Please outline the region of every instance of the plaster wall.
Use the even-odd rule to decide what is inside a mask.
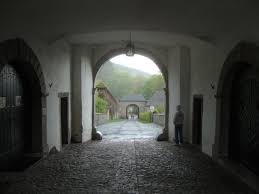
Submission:
[[[42,43],[40,44],[35,42],[31,43],[28,41],[31,46],[35,52],[42,66],[43,72],[45,74],[45,78],[47,89],[48,96],[47,99],[47,142],[49,149],[55,146],[59,151],[61,148],[61,135],[60,104],[60,100],[57,93],[66,92],[70,94],[71,87],[70,86],[70,46],[66,43],[62,41],[59,41],[52,44],[51,45]],[[69,99],[69,135],[71,130],[70,97]]]
[[[134,43],[136,50],[139,49],[145,49],[149,51],[155,56],[158,58],[161,64],[167,66],[167,52],[166,48],[162,46],[158,47],[154,45],[150,44],[147,44],[135,42]],[[95,45],[93,50],[94,50],[93,64],[95,65],[101,57],[105,56],[106,54],[115,49],[122,48],[126,47],[124,41],[123,43],[119,43],[101,44]],[[140,53],[136,52],[138,53],[136,54],[142,54]],[[150,56],[145,56],[148,57],[152,57]],[[115,56],[111,56],[109,57],[113,57]],[[106,59],[109,60],[109,59],[110,58]]]
[[[173,47],[168,50],[168,84],[169,104],[169,122],[168,129],[169,141],[173,141],[174,137],[174,130],[173,117],[176,111],[176,106],[180,104],[180,48],[178,47]]]
[[[190,129],[192,129],[192,113],[193,95],[202,95],[203,97],[202,137],[202,151],[208,155],[212,156],[213,145],[215,140],[216,116],[216,100],[215,96],[217,91],[217,86],[222,66],[230,50],[230,46],[225,47],[220,49],[214,46],[207,46],[199,47],[197,46],[191,49],[191,74],[190,105]],[[190,137],[193,130],[190,130]]]

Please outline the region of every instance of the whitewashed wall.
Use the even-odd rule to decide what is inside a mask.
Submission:
[[[66,42],[60,41],[50,44],[36,42],[36,41],[32,43],[28,41],[29,45],[32,47],[40,61],[43,71],[46,83],[48,96],[47,99],[47,143],[50,150],[54,146],[60,150],[61,146],[61,135],[60,104],[60,100],[57,93],[63,92],[67,92],[70,94],[71,90],[70,85],[70,47]],[[71,129],[70,99],[69,101],[69,132]],[[50,87],[51,83],[53,85]]]
[[[73,45],[72,62],[72,87],[73,85],[72,92],[72,140],[76,142],[82,142],[90,140],[92,135],[92,99],[93,83],[92,78],[91,55],[91,49],[85,46]]]
[[[190,125],[192,129],[192,111],[193,95],[203,95],[203,109],[202,132],[202,151],[208,155],[212,156],[212,152],[213,146],[215,140],[216,118],[216,100],[215,96],[217,91],[217,86],[222,66],[226,58],[230,48],[219,48],[215,46],[201,45],[195,45],[191,51],[191,81],[190,102],[191,106],[190,117]]]

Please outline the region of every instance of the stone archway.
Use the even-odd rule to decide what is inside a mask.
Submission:
[[[128,115],[130,114],[134,114],[134,117],[136,114],[138,120],[139,118],[139,106],[135,104],[129,104],[126,108],[126,118],[129,119],[129,117],[132,118]],[[132,106],[132,110],[128,110],[131,109]]]
[[[0,72],[5,65],[11,65],[19,73],[26,84],[26,90],[30,93],[28,98],[30,102],[29,115],[30,115],[26,121],[26,122],[30,122],[25,126],[30,128],[28,133],[30,137],[27,137],[26,141],[29,141],[25,149],[25,154],[29,157],[41,157],[48,152],[46,130],[46,111],[46,97],[47,97],[44,77],[39,60],[38,59],[31,48],[27,45],[23,39],[10,39],[0,43]]]
[[[165,128],[163,129],[163,133],[158,136],[157,139],[159,141],[167,141],[168,139],[168,132],[169,112],[169,102],[168,81],[168,71],[166,65],[162,63],[156,55],[151,51],[147,49],[143,48],[135,48],[135,53],[138,54],[145,56],[151,59],[157,65],[161,72],[163,76],[165,83],[166,88],[164,89],[166,98],[166,102],[165,107],[166,107],[165,114]],[[92,70],[93,74],[93,83],[95,83],[95,79],[99,70],[104,63],[110,59],[118,55],[127,53],[126,52],[126,48],[115,48],[117,49],[112,49],[102,56],[94,65]],[[92,139],[98,139],[96,140],[102,139],[100,133],[96,132],[96,128],[94,125],[95,105],[94,96],[95,92],[95,88],[93,89],[92,104],[92,125],[93,123],[92,130],[93,128],[92,135]]]
[[[236,80],[241,80],[243,73],[251,71],[253,69],[259,69],[259,47],[256,45],[251,43],[241,42],[231,51],[226,60],[223,66],[221,73],[216,96],[217,100],[216,128],[215,143],[213,153],[213,157],[216,159],[226,159],[232,158],[233,154],[231,149],[233,132],[233,98]],[[256,79],[259,77],[253,73],[249,75],[251,79],[251,75]]]

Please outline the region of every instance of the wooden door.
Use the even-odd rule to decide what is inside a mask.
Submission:
[[[200,96],[193,98],[193,117],[192,136],[192,140],[193,144],[197,144],[197,145],[201,146],[202,142],[202,120],[203,102],[203,98]]]
[[[24,116],[25,118],[24,110],[24,106],[23,102],[24,94],[22,83],[22,81],[20,77],[14,68],[10,65],[5,65],[1,71],[0,76],[0,170],[7,170],[13,168],[16,162],[21,158],[23,154],[24,142]]]
[[[61,128],[62,144],[68,144],[68,97],[62,97],[61,100]]]
[[[253,171],[259,174],[259,75],[256,70],[242,71],[236,78],[234,84],[232,94],[232,98],[233,102],[231,112],[232,110],[231,130],[229,135],[230,139],[230,154],[233,158],[238,160],[249,168]]]

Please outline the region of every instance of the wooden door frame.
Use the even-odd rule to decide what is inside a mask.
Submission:
[[[11,64],[16,63],[16,71],[19,67],[19,73],[25,75],[28,81],[32,83],[33,87],[32,90],[37,90],[37,96],[33,98],[37,104],[37,106],[32,106],[33,116],[38,117],[35,119],[30,119],[36,121],[38,122],[32,122],[32,128],[34,128],[33,132],[38,134],[36,140],[35,137],[31,147],[31,153],[25,153],[33,157],[42,157],[48,155],[49,149],[47,142],[47,97],[48,95],[43,72],[41,66],[40,62],[32,49],[24,40],[20,38],[10,39],[0,42],[0,72],[4,64]]]
[[[70,129],[69,125],[70,127],[69,116],[69,93],[67,92],[61,92],[63,93],[58,93],[60,110],[59,113],[60,111],[60,146],[62,149],[63,145],[70,144],[71,141],[69,140],[71,139],[70,136]],[[62,137],[63,130],[62,127],[62,117],[61,119],[62,111],[62,107],[61,102],[62,98],[66,98],[67,100],[67,136],[68,140],[67,138],[67,143],[63,144]]]
[[[195,94],[197,95],[193,95],[192,104],[192,142],[194,145],[194,117],[195,119],[194,114],[194,102],[196,99],[201,100],[201,122],[200,120],[201,124],[201,130],[200,128],[201,134],[200,133],[201,138],[200,136],[201,140],[200,145],[199,145],[195,143],[195,145],[199,146],[201,150],[202,146],[202,129],[203,113],[203,106],[204,108],[203,101],[203,95],[199,94]]]

